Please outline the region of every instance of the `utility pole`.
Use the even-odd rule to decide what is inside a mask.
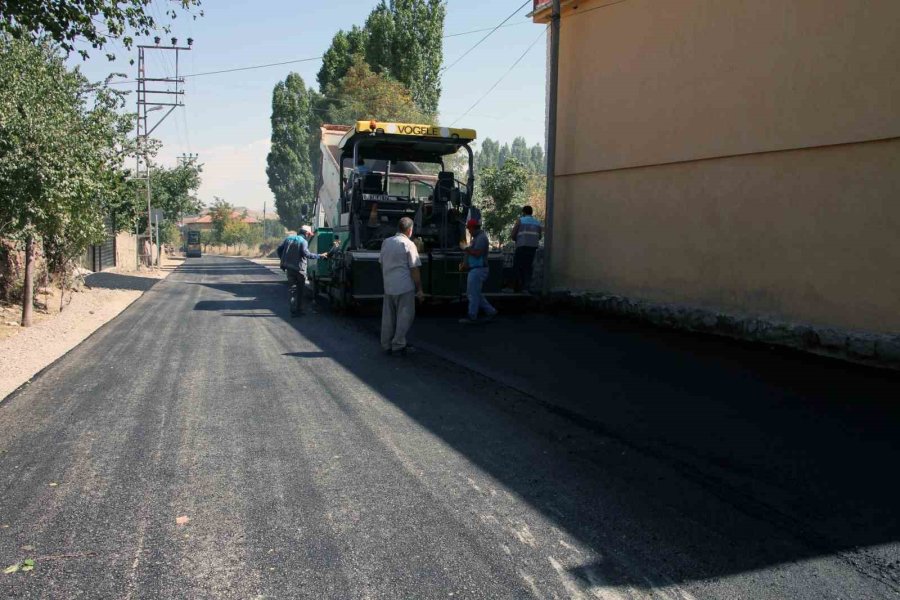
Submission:
[[[150,262],[152,265],[153,232],[152,213],[152,197],[150,177],[151,167],[149,159],[149,136],[176,108],[184,105],[181,99],[185,92],[181,88],[184,80],[179,73],[179,52],[190,50],[194,39],[188,38],[188,46],[178,46],[177,38],[171,37],[171,46],[160,46],[160,36],[154,38],[155,45],[138,45],[137,110],[137,142],[135,179],[147,179],[147,233],[151,250]],[[147,77],[145,53],[153,50],[175,52],[175,77]],[[151,112],[165,109],[169,109],[151,126],[148,115]],[[160,248],[158,248],[157,264],[161,263]],[[156,86],[167,88],[165,89],[152,89]],[[157,232],[157,245],[159,247],[159,237]],[[145,170],[142,171],[142,157]],[[174,85],[174,90],[168,86]],[[147,83],[152,84],[149,89]]]
[[[198,153],[183,153],[176,158],[180,167],[185,167],[196,162],[198,159]],[[183,212],[179,214],[180,220],[179,230],[181,233],[183,242],[183,249],[186,253],[186,242],[184,239],[184,231]]]
[[[267,240],[267,230],[266,209],[266,202],[264,202],[264,213],[263,224],[264,228],[263,233],[263,241]]]
[[[177,157],[178,162],[179,166],[183,167],[193,163],[197,161],[198,157],[198,153],[183,153]]]
[[[555,178],[556,139],[557,135],[557,107],[560,19],[560,0],[552,0],[550,32],[550,55],[548,113],[547,134],[547,172],[545,218],[545,229],[543,255],[543,273],[542,290],[545,298],[549,296],[551,289],[551,258],[553,237]]]
[[[156,223],[155,230],[157,242],[157,268],[161,268],[161,260],[162,248],[160,243],[159,230],[159,214],[157,214],[155,219]]]

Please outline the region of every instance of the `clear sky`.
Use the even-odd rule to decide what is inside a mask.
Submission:
[[[271,95],[274,85],[292,71],[299,73],[309,86],[318,88],[315,76],[322,62],[318,60],[241,72],[186,78],[185,107],[177,109],[153,134],[165,144],[160,161],[171,166],[180,153],[198,153],[204,169],[200,198],[209,204],[215,194],[236,205],[261,210],[265,201],[271,209],[274,201],[266,182],[265,161],[269,146]],[[354,24],[362,25],[377,0],[262,0],[251,4],[243,0],[205,0],[202,7],[206,15],[195,20],[176,18],[172,33],[182,44],[187,37],[194,38],[194,50],[183,55],[181,72],[189,74],[321,56],[337,29],[348,29]],[[531,44],[540,39],[521,61],[487,97],[456,125],[477,129],[479,138],[490,137],[505,143],[521,135],[531,144],[544,142],[546,43],[542,27],[526,18],[530,2],[520,12],[444,75],[438,123],[446,126],[458,118],[499,79]],[[493,27],[515,10],[524,0],[448,0],[445,35]],[[73,56],[70,62],[80,64],[86,75],[97,80],[114,71],[134,77],[138,68],[127,63],[135,54],[117,44],[111,47],[118,59],[110,64],[99,51],[86,64]],[[444,38],[444,62],[448,65],[488,33],[484,32]],[[173,74],[173,63],[162,59],[163,52],[149,52],[147,77]]]

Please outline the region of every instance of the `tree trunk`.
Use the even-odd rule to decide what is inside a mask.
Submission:
[[[61,294],[60,295],[60,303],[59,312],[61,313],[64,308],[64,303],[66,283],[66,279],[65,268],[60,276],[60,283],[59,285]]]
[[[34,284],[34,265],[35,261],[34,252],[34,237],[29,235],[26,239],[25,244],[25,262],[24,283],[22,316],[21,325],[28,328],[32,323]]]

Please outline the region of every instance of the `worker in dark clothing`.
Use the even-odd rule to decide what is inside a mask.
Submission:
[[[313,235],[312,229],[305,224],[300,230],[299,235],[288,236],[277,249],[277,253],[280,259],[280,268],[286,272],[288,281],[290,285],[290,302],[291,316],[298,316],[304,314],[302,306],[306,280],[308,259],[327,259],[328,253],[317,254],[309,251],[308,241]]]
[[[517,219],[512,231],[512,237],[516,245],[514,257],[515,291],[519,292],[523,290],[529,291],[533,270],[534,258],[542,236],[542,227],[540,221],[533,216],[533,210],[531,206],[523,206],[522,211],[522,216]]]

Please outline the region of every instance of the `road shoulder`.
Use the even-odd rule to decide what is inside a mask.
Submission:
[[[23,328],[0,340],[0,404],[16,390],[31,381],[35,376],[81,343],[101,327],[111,321],[160,280],[168,276],[180,262],[171,262],[162,269],[155,271],[125,272],[109,271],[91,274],[86,277],[86,288],[73,294],[71,301],[64,310],[39,321],[29,328]]]

